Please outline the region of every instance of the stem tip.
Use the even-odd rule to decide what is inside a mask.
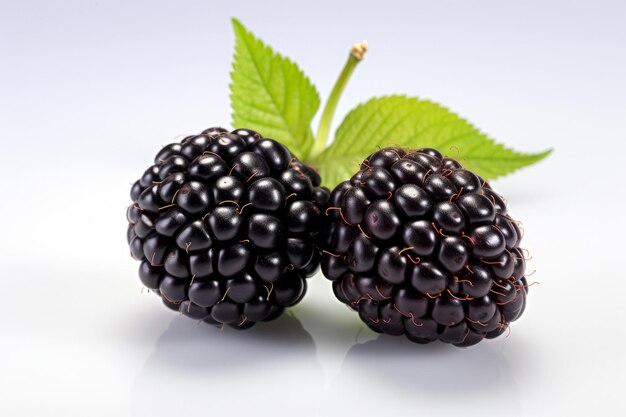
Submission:
[[[351,55],[359,61],[361,61],[365,56],[368,50],[368,44],[365,40],[360,43],[356,43],[352,46],[351,51]]]

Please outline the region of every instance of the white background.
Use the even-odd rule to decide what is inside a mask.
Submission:
[[[257,1],[2,2],[0,12],[0,153],[2,170],[0,216],[0,412],[4,416],[41,415],[77,416],[260,415],[375,415],[392,411],[394,416],[473,414],[484,416],[624,415],[625,267],[624,161],[626,157],[626,10],[622,2],[584,1],[302,2]],[[272,45],[301,64],[325,98],[353,42],[368,39],[372,51],[356,72],[340,104],[338,115],[376,94],[406,93],[441,101],[502,142],[519,150],[538,151],[553,146],[556,152],[543,163],[492,183],[509,200],[511,212],[525,223],[524,245],[534,256],[529,270],[537,269],[525,315],[513,325],[511,335],[463,350],[440,344],[418,346],[400,338],[374,335],[332,297],[329,283],[319,275],[311,279],[307,298],[280,320],[242,332],[199,325],[164,308],[152,295],[143,293],[126,245],[124,216],[130,185],[143,171],[159,148],[181,134],[195,133],[210,125],[229,125],[228,77],[233,41],[229,18],[235,16]]]

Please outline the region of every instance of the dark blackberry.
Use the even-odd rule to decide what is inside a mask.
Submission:
[[[257,322],[275,319],[288,307],[300,301],[306,290],[305,278],[312,276],[318,269],[321,259],[318,236],[326,219],[322,214],[327,206],[330,194],[327,188],[321,187],[318,173],[297,160],[284,145],[248,129],[236,129],[232,133],[220,128],[209,128],[199,135],[186,137],[182,142],[165,146],[157,154],[155,162],[131,188],[132,205],[127,210],[128,227],[127,238],[132,256],[141,262],[139,273],[141,283],[161,297],[166,306],[192,318],[212,324],[226,324],[239,329],[249,328]]]
[[[424,343],[439,340],[459,346],[470,346],[486,338],[498,337],[525,309],[527,289],[524,254],[519,248],[521,233],[515,221],[508,215],[504,200],[492,190],[484,180],[434,149],[425,149],[409,152],[396,148],[387,148],[374,153],[361,164],[361,170],[348,181],[339,184],[329,196],[328,221],[321,266],[326,277],[333,282],[333,290],[337,298],[359,313],[362,320],[375,331],[396,335],[404,334],[411,342]]]

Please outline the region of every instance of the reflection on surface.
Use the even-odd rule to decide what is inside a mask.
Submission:
[[[222,331],[205,324],[199,324],[185,317],[176,317],[157,341],[154,350],[133,384],[131,403],[132,415],[139,416],[179,415],[186,412],[195,413],[202,409],[205,416],[213,412],[233,412],[237,415],[249,412],[271,411],[272,407],[280,407],[282,411],[297,410],[300,415],[314,415],[317,393],[321,388],[323,379],[322,370],[315,358],[315,345],[311,336],[295,317],[285,314],[273,322],[259,324],[245,331],[239,331],[227,327]]]
[[[481,410],[481,415],[496,415],[495,412],[508,416],[521,415],[521,401],[514,377],[510,372],[509,361],[516,358],[506,358],[502,353],[490,346],[490,341],[485,341],[473,347],[462,349],[441,343],[432,343],[428,345],[418,345],[399,337],[379,335],[376,339],[353,346],[346,355],[340,372],[333,382],[324,404],[343,404],[346,410],[366,407],[369,414],[383,413],[400,406],[409,415],[449,415]],[[322,414],[331,413],[331,409],[322,409]]]

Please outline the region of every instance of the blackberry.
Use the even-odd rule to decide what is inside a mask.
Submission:
[[[327,211],[328,225],[322,258],[322,272],[332,283],[334,293],[339,300],[358,312],[362,319],[373,331],[404,336],[417,343],[427,343],[438,340],[458,346],[469,346],[500,335],[524,311],[528,289],[525,273],[525,255],[519,246],[522,235],[516,223],[507,212],[506,202],[481,177],[463,168],[456,160],[442,156],[436,149],[423,149],[407,152],[398,148],[385,148],[369,156],[360,166],[360,170],[349,180],[338,185],[331,194]]]
[[[288,307],[298,303],[306,291],[306,278],[315,274],[320,264],[318,234],[326,220],[323,215],[330,193],[328,189],[320,186],[320,178],[314,170],[298,161],[285,146],[250,129],[236,129],[232,133],[222,128],[210,128],[198,135],[186,137],[182,142],[169,144],[158,152],[154,162],[131,188],[132,205],[127,209],[128,229],[127,238],[132,257],[140,261],[139,276],[143,285],[160,296],[166,306],[194,319],[213,324],[225,324],[240,329],[249,328],[257,322],[275,319]]]

